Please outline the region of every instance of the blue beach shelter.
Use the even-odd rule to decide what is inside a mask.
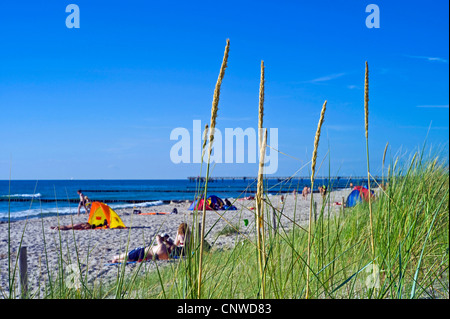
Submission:
[[[353,207],[360,202],[364,201],[368,201],[369,197],[369,193],[368,189],[364,186],[363,187],[359,186],[355,186],[354,188],[347,198],[346,206],[349,207]],[[371,193],[373,197],[374,192],[372,190]]]
[[[346,203],[346,207],[354,207],[357,203],[362,201],[361,195],[359,190],[357,189],[353,189],[351,193],[348,195]]]

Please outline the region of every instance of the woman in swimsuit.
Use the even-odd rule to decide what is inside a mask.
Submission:
[[[175,239],[173,253],[174,256],[185,256],[186,247],[189,247],[190,241],[190,231],[188,227],[187,223],[181,223],[178,228],[177,234]]]
[[[165,260],[169,258],[167,248],[163,241],[162,237],[158,234],[156,237],[157,246],[139,247],[127,253],[123,253],[119,255],[114,256],[110,262],[114,263],[126,261],[140,261],[152,259],[157,260]]]
[[[88,209],[87,206],[88,200],[87,196],[84,195],[81,190],[78,190],[77,192],[80,197],[80,199],[78,207],[78,214],[79,216],[81,207],[84,207],[86,213],[88,213]]]

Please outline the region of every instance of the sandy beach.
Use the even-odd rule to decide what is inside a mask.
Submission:
[[[29,291],[36,292],[38,285],[48,278],[48,270],[54,277],[59,266],[62,251],[62,258],[66,264],[76,263],[77,257],[83,266],[89,282],[116,280],[119,267],[115,265],[107,265],[113,256],[127,250],[150,243],[156,235],[167,232],[174,240],[179,223],[186,222],[191,226],[193,222],[193,212],[188,209],[190,202],[173,202],[169,204],[144,208],[140,208],[142,213],[155,212],[170,212],[176,207],[179,214],[157,215],[141,215],[133,214],[133,208],[115,210],[128,228],[122,229],[68,230],[60,231],[50,228],[53,226],[74,224],[87,222],[88,215],[66,215],[58,217],[35,218],[11,223],[0,224],[0,239],[2,243],[0,253],[0,285],[3,298],[8,289],[8,229],[10,234],[10,245],[12,262],[11,267],[16,267],[15,259],[23,235],[22,246],[27,246],[27,258]],[[238,209],[234,211],[207,211],[206,222],[207,231],[215,224],[211,232],[206,236],[206,240],[212,245],[212,249],[226,249],[232,247],[237,239],[254,238],[254,213],[255,201],[246,199],[233,202]],[[288,229],[292,228],[295,213],[295,222],[303,227],[308,224],[310,194],[306,200],[302,198],[301,194],[284,194],[284,203],[281,203],[281,195],[268,196],[267,200],[278,209],[284,207],[279,226]],[[330,193],[330,216],[340,212],[341,205],[335,204],[350,194],[350,189],[344,189]],[[241,234],[225,235],[217,235],[229,224],[238,226]],[[313,197],[317,205],[317,210],[321,209],[322,201],[320,194],[313,193]],[[161,266],[176,262],[177,260],[156,261]],[[145,262],[146,269],[155,267],[155,262]],[[131,271],[137,264],[126,265],[127,271]],[[41,291],[35,298],[44,298]],[[245,225],[244,219],[248,219],[248,226]],[[218,214],[223,214],[222,219]]]

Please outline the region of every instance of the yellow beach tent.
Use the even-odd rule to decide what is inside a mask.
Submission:
[[[115,211],[107,205],[103,203],[99,202],[93,202],[91,206],[88,222],[91,225],[98,226],[102,226],[107,224],[110,228],[126,228],[123,222]]]

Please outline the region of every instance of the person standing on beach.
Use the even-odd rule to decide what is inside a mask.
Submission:
[[[87,215],[88,211],[87,204],[88,200],[87,196],[84,195],[81,190],[78,190],[77,192],[80,197],[80,199],[78,207],[78,215],[80,215],[80,211],[81,207],[84,207]]]
[[[305,201],[307,198],[307,196],[309,192],[307,185],[306,187],[305,185],[302,191],[302,196]]]
[[[322,195],[323,200],[325,200],[326,195],[327,191],[327,189],[325,185],[321,186],[323,187],[318,187],[319,190],[321,195]]]

